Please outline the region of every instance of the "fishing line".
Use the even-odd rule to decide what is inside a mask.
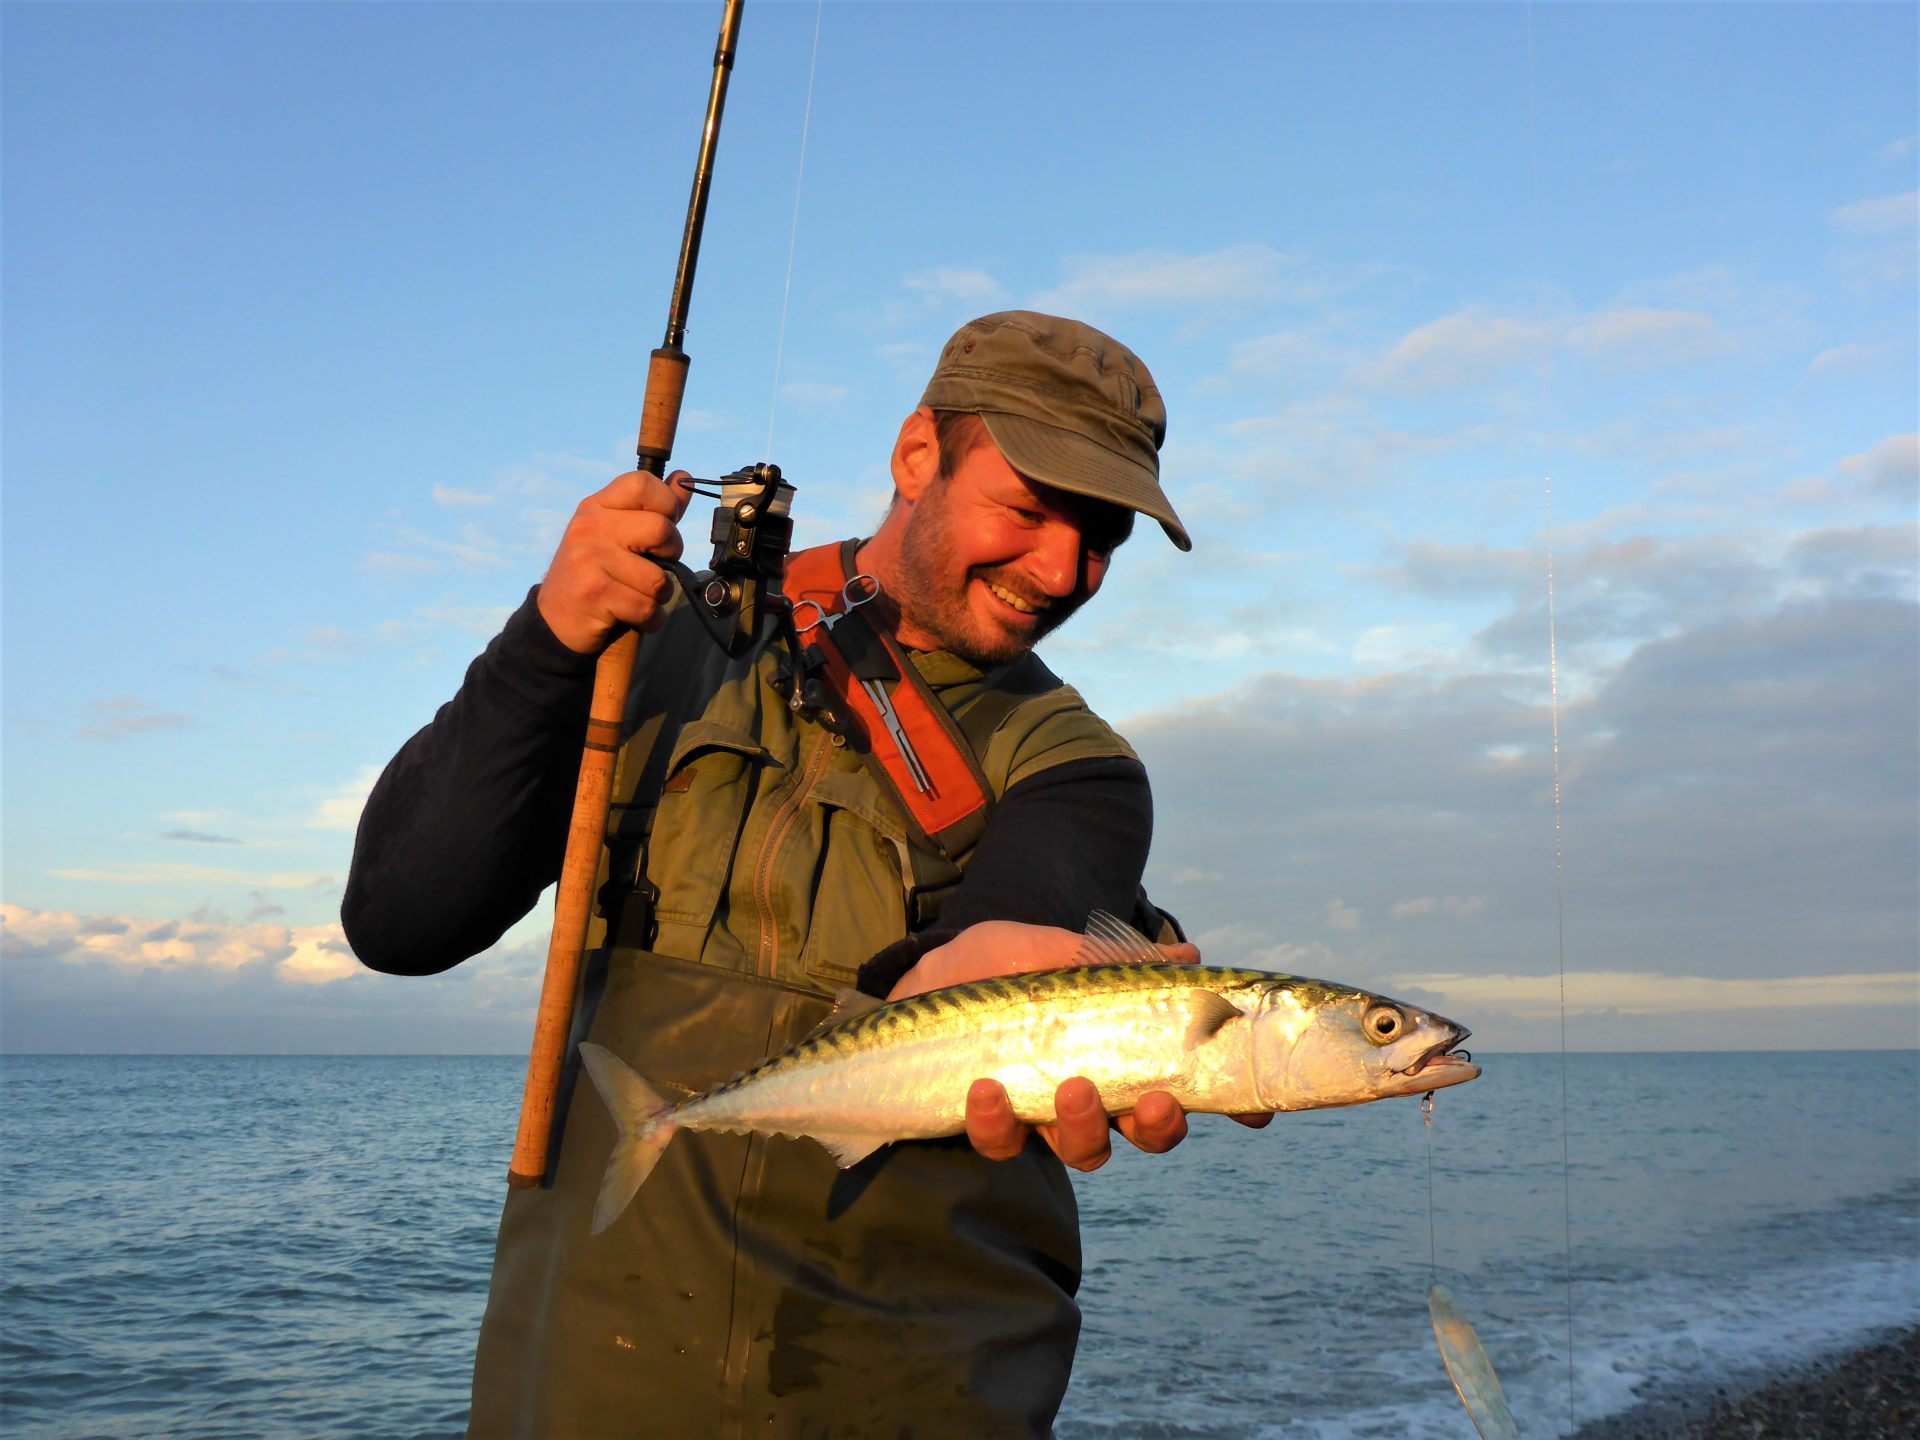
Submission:
[[[1538,402],[1540,423],[1552,750],[1555,907],[1562,1101],[1563,1243],[1567,1325],[1567,1396],[1570,1433],[1576,1427],[1572,1250],[1572,1225],[1564,903],[1564,836],[1562,799],[1561,708],[1557,653],[1557,618],[1549,411],[1549,367],[1545,318],[1544,255],[1537,113],[1537,88],[1532,0],[1526,4],[1527,37],[1528,131],[1534,241],[1534,271],[1541,288],[1538,298],[1541,340]]]
[[[798,223],[813,100],[820,34],[825,0],[819,0],[816,13],[795,189],[788,253],[774,369],[767,444],[764,454],[770,458],[773,453],[774,433],[797,239]]]
[[[1435,1209],[1434,1196],[1432,1118],[1434,1108],[1433,1091],[1428,1091],[1423,1097],[1420,1105],[1425,1133],[1427,1157],[1427,1182],[1430,1273],[1430,1284],[1438,1284],[1437,1265],[1437,1250],[1435,1238]]]

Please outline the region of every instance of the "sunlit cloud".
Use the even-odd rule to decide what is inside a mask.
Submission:
[[[325,984],[359,971],[338,925],[299,927],[189,920],[159,920],[32,909],[12,904],[0,904],[0,951],[11,961],[32,957],[81,966],[98,963],[120,969],[168,972],[236,972],[255,964],[271,970],[280,980],[300,984]]]
[[[349,832],[356,829],[367,799],[382,770],[382,766],[367,766],[336,792],[321,800],[307,823],[311,828]]]
[[[1614,1011],[1624,1015],[1649,1016],[1697,1012],[1893,1007],[1913,1008],[1920,1003],[1920,972],[1901,972],[1796,976],[1772,978],[1729,978],[1622,971],[1573,971],[1565,976],[1565,998],[1569,1011]],[[1394,984],[1430,990],[1463,1007],[1499,1008],[1522,1018],[1536,1019],[1559,1013],[1562,981],[1560,975],[1472,975],[1453,972],[1413,973],[1394,976]]]

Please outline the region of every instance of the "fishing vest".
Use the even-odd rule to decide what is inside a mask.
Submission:
[[[892,748],[873,715],[806,718],[788,703],[798,677],[784,646],[767,643],[729,659],[685,613],[644,643],[616,764],[602,877],[602,927],[589,937],[832,992],[853,983],[859,965],[887,945],[935,921],[942,897],[957,885],[992,804],[1012,786],[1059,764],[1090,758],[1136,758],[1128,745],[1033,655],[986,672],[948,653],[892,651],[895,663],[913,669],[890,687],[894,703],[930,761],[938,758],[936,725],[972,774],[973,796],[964,794],[966,774],[943,770],[932,820],[918,815],[875,752]],[[836,607],[854,543],[793,556],[788,594],[797,603]]]
[[[550,1186],[508,1191],[475,1366],[471,1437],[814,1437],[1047,1435],[1067,1384],[1078,1330],[1079,1232],[1072,1187],[1058,1161],[1038,1139],[1012,1162],[986,1161],[962,1137],[889,1145],[845,1172],[813,1141],[690,1131],[676,1135],[628,1210],[599,1237],[589,1221],[615,1133],[603,1102],[578,1076],[578,1041],[590,1039],[619,1055],[673,1099],[693,1095],[807,1036],[864,960],[930,921],[965,869],[970,821],[937,837],[911,811],[857,716],[807,717],[788,703],[806,679],[777,644],[729,659],[680,607],[645,643],[625,718],[595,916],[558,1103]],[[990,804],[1019,781],[1075,759],[1131,757],[1130,748],[1036,661],[986,673],[946,653],[910,654],[906,663],[966,743],[962,761],[937,761],[942,789],[970,761]],[[838,553],[795,555],[793,599],[837,595]]]

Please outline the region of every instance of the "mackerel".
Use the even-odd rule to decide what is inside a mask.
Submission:
[[[1377,994],[1333,982],[1247,969],[1168,964],[1154,944],[1115,918],[1096,913],[1075,966],[962,984],[883,1004],[847,990],[825,1023],[804,1041],[689,1099],[672,1104],[604,1046],[582,1043],[582,1059],[620,1129],[591,1224],[599,1234],[624,1210],[677,1130],[718,1130],[814,1138],[847,1168],[891,1141],[956,1135],[965,1131],[966,1093],[975,1079],[993,1077],[1005,1087],[1017,1117],[1028,1124],[1054,1122],[1056,1088],[1071,1076],[1092,1080],[1109,1114],[1127,1113],[1150,1091],[1167,1091],[1187,1111],[1246,1114],[1351,1105],[1442,1088],[1476,1078],[1481,1070],[1456,1049],[1471,1033],[1450,1020]]]

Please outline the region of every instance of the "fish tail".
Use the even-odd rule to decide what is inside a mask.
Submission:
[[[602,1046],[585,1041],[579,1047],[583,1061],[620,1132],[606,1170],[590,1228],[595,1235],[605,1230],[625,1209],[658,1160],[676,1130],[667,1113],[672,1107],[637,1073]]]

